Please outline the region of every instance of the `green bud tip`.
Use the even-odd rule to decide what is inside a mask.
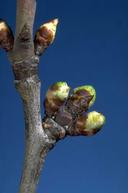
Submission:
[[[100,129],[105,123],[105,116],[102,114],[95,111],[91,111],[93,112],[89,112],[88,115],[87,119],[85,121],[85,130],[88,131],[92,129]]]
[[[58,88],[54,91],[53,95],[58,98],[62,100],[66,99],[68,96],[70,88],[67,84],[66,82],[57,82],[56,84],[55,82],[55,86]]]
[[[4,30],[8,30],[7,24],[2,20],[0,18],[0,31]]]
[[[55,83],[51,86],[47,92],[46,97],[49,99],[53,99],[54,98],[59,99],[63,101],[64,100],[68,97],[70,88],[67,84],[66,82],[58,82],[56,83]]]
[[[96,92],[93,86],[89,85],[84,85],[86,86],[81,86],[74,89],[74,93],[80,90],[85,90],[89,92],[92,97],[93,95],[93,97],[89,104],[89,107],[91,107],[94,103],[96,99]]]
[[[56,19],[54,19],[40,26],[40,29],[46,28],[47,32],[47,37],[50,43],[51,44],[52,44],[55,38],[57,27],[59,21],[57,17]],[[45,32],[45,37],[46,35],[46,30]]]

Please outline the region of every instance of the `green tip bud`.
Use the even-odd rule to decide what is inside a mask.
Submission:
[[[101,128],[104,125],[105,121],[105,116],[100,113],[99,113],[95,111],[91,112],[90,112],[86,115],[82,115],[78,117],[76,121],[75,128],[77,132],[77,133],[82,134],[86,136],[91,136],[97,133]]]
[[[90,100],[89,105],[90,108],[94,103],[96,99],[96,92],[93,86],[89,85],[84,85],[86,86],[81,86],[74,89],[74,93],[78,92],[79,91],[83,90],[87,91],[90,95],[91,96],[92,96],[94,97]]]
[[[59,98],[61,100],[65,100],[68,96],[70,88],[67,84],[66,82],[58,82],[56,83],[52,86],[56,89],[53,91],[53,96],[55,96],[55,98]]]
[[[7,52],[11,50],[13,47],[14,39],[12,31],[10,27],[4,20],[0,19],[0,48],[2,48],[6,50]]]
[[[66,82],[58,82],[54,84],[53,84],[48,90],[46,94],[45,103],[44,101],[46,113],[49,115],[54,115],[54,113],[58,111],[60,107],[61,106],[62,106],[68,97],[70,88],[67,84]]]
[[[42,31],[41,36],[42,35],[45,35],[44,37],[46,38],[46,36],[47,35],[47,39],[50,45],[51,44],[52,44],[55,38],[57,27],[59,21],[57,17],[56,19],[54,19],[40,26],[40,30],[43,30]],[[45,32],[45,34],[42,33]],[[45,31],[43,31],[44,30],[45,28]]]
[[[105,116],[102,114],[95,111],[91,112],[89,112],[87,118],[85,122],[85,130],[88,131],[94,129],[96,130],[101,128],[105,123]]]
[[[36,55],[41,55],[48,46],[53,43],[54,40],[56,35],[57,28],[58,22],[59,22],[57,18],[55,19],[54,19],[40,26],[40,27],[37,31],[35,35],[34,42],[35,51]]]

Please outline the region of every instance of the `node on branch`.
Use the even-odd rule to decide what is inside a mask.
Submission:
[[[99,131],[105,122],[105,118],[102,114],[95,111],[87,113],[88,109],[92,106],[96,98],[96,91],[92,86],[88,85],[81,86],[70,91],[70,88],[66,82],[58,82],[53,84],[47,91],[44,103],[45,111],[45,115],[43,119],[41,118],[40,99],[40,91],[41,83],[38,74],[38,65],[40,57],[48,46],[52,44],[55,38],[57,29],[58,19],[54,19],[40,26],[35,35],[34,42],[32,37],[33,31],[33,26],[36,9],[36,0],[17,0],[16,27],[15,42],[12,31],[8,24],[4,20],[0,19],[0,47],[7,50],[9,59],[12,64],[12,67],[15,78],[15,85],[22,99],[24,109],[25,129],[25,158],[22,176],[20,183],[19,193],[35,193],[40,174],[41,169],[44,164],[45,158],[48,152],[53,148],[57,141],[63,139],[67,136],[76,136],[78,135],[89,136],[93,135]]]

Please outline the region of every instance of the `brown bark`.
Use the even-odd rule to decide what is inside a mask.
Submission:
[[[15,76],[15,82],[16,88],[19,92],[22,99],[24,108],[25,128],[25,157],[23,171],[20,184],[19,193],[35,193],[38,180],[41,168],[44,162],[44,159],[49,149],[49,143],[48,138],[44,131],[42,127],[42,123],[40,111],[40,88],[41,84],[38,75],[38,66],[39,58],[35,55],[34,50],[34,46],[32,34],[36,5],[36,0],[17,0],[17,4],[16,27],[16,32],[14,44],[13,49],[9,54],[9,58],[12,64],[13,71]]]

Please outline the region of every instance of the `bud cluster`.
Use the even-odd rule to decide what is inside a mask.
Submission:
[[[90,85],[81,86],[76,88],[70,93],[69,94],[70,88],[66,82],[58,82],[54,84],[47,90],[45,101],[44,103],[46,116],[50,117],[56,121],[57,123],[66,128],[73,128],[78,133],[82,134],[86,136],[90,136],[98,132],[101,128],[105,122],[105,118],[102,114],[95,111],[90,112],[86,113],[89,108],[94,104],[96,97],[96,92],[94,88]]]

